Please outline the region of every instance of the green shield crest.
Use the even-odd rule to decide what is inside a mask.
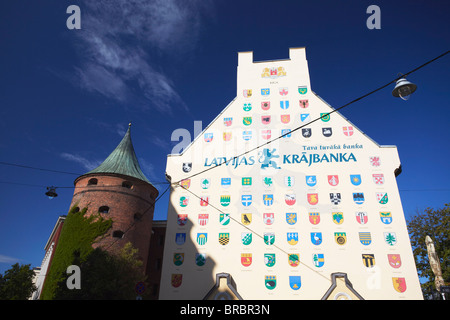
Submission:
[[[275,254],[270,254],[266,253],[265,255],[264,253],[264,261],[266,266],[271,267],[275,265],[276,259]]]

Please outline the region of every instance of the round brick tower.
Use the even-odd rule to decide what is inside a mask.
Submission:
[[[150,243],[155,200],[158,195],[158,190],[150,183],[141,170],[132,144],[130,132],[131,123],[125,135],[116,148],[99,167],[80,176],[74,181],[75,189],[71,204],[71,208],[75,206],[80,210],[87,207],[87,215],[99,214],[104,217],[112,219],[112,228],[92,246],[101,247],[110,252],[118,252],[126,243],[131,242],[134,248],[139,250],[138,254],[143,263],[144,271],[147,265],[149,247]]]

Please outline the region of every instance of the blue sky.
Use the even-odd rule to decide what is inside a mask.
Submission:
[[[72,196],[74,179],[100,164],[119,143],[131,120],[133,143],[144,173],[162,192],[166,186],[155,184],[164,181],[166,156],[178,142],[170,139],[175,129],[184,128],[194,135],[194,121],[202,121],[204,129],[235,96],[237,52],[252,51],[255,61],[289,58],[289,47],[306,47],[312,90],[332,106],[336,108],[396,78],[399,72],[405,73],[448,50],[450,46],[449,2],[445,1],[400,0],[396,1],[282,1],[173,1],[116,0],[102,1],[7,0],[0,3],[0,162],[74,173],[70,174],[23,168],[0,164],[0,273],[16,262],[39,266],[44,256],[44,246],[59,215],[67,214]],[[397,145],[404,172],[397,179],[406,217],[427,207],[440,208],[449,200],[450,189],[449,150],[449,86],[450,54],[407,77],[419,87],[408,102],[391,96],[392,87],[386,88],[342,110],[342,114],[380,145]],[[66,27],[67,7],[74,4],[81,8],[81,30],[70,30]],[[381,30],[368,30],[366,8],[373,3],[381,8]],[[156,204],[155,219],[166,219],[168,197],[168,193]],[[57,186],[58,197],[50,201],[44,194],[47,186]]]

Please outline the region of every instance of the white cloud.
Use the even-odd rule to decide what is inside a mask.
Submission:
[[[89,124],[102,130],[106,130],[112,133],[116,133],[120,138],[123,138],[128,128],[128,126],[129,122],[123,121],[124,122],[114,124],[109,122],[105,122],[100,119],[95,119],[91,117],[86,117],[86,120]]]
[[[61,153],[60,156],[65,159],[71,161],[75,162],[82,165],[86,170],[92,170],[99,166],[102,162],[103,161],[93,160],[89,160],[81,156],[68,153]]]
[[[126,133],[127,129],[124,124],[116,124],[115,127],[115,131],[119,136],[123,138]]]
[[[166,139],[162,139],[155,135],[153,135],[149,140],[151,143],[157,146],[166,151],[168,151],[171,149],[172,145],[170,140]]]
[[[163,177],[157,176],[155,172],[155,168],[153,164],[147,161],[143,158],[139,157],[138,159],[141,169],[150,182],[157,183],[162,182],[160,181],[165,181]],[[159,190],[160,184],[159,186],[158,184],[154,186]]]
[[[5,255],[1,255],[0,253],[0,263],[9,263],[7,264],[15,263],[19,261],[19,259],[12,257],[7,256]]]
[[[133,100],[145,100],[142,104],[163,113],[173,114],[175,108],[188,109],[178,93],[174,83],[164,72],[159,62],[162,55],[171,55],[178,56],[183,53],[189,53],[196,45],[201,24],[202,12],[209,11],[210,3],[204,0],[187,1],[167,0],[103,0],[89,1],[85,0],[81,8],[82,29],[73,33],[79,37],[80,41],[77,45],[81,56],[81,65],[75,68],[75,75],[81,87],[89,91],[98,93],[106,97],[128,105]]]
[[[99,93],[107,97],[111,98],[120,102],[125,102],[128,90],[126,85],[121,78],[116,76],[115,74],[101,66],[92,63],[88,63],[81,68],[76,67],[75,72],[79,80],[79,85],[83,88],[89,91]]]
[[[106,34],[113,35],[122,35],[131,36],[146,45],[164,51],[170,51],[176,43],[186,46],[190,46],[194,45],[199,33],[201,23],[202,13],[208,11],[210,15],[211,2],[204,0],[126,0],[99,0],[95,1],[85,0],[84,4],[87,8],[88,18],[91,20],[85,21],[83,16],[83,26],[94,26],[97,33],[104,37]]]

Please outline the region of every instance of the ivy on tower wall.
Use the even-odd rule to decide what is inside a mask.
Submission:
[[[52,262],[46,278],[41,297],[44,300],[50,300],[55,298],[55,293],[60,282],[65,282],[68,276],[66,272],[68,266],[73,265],[80,265],[85,261],[94,250],[92,245],[97,239],[105,234],[112,227],[112,220],[101,217],[100,214],[96,215],[85,216],[87,207],[75,213],[77,206],[73,206],[70,210],[64,222],[58,244],[56,248]]]

